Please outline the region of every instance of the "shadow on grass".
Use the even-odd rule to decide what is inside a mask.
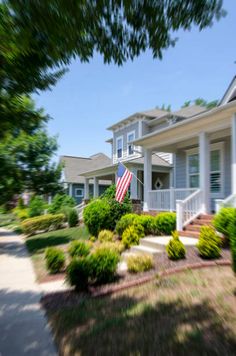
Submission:
[[[52,324],[61,354],[66,355],[78,354],[83,355],[177,355],[235,355],[236,341],[230,330],[225,326],[224,321],[212,307],[205,302],[190,305],[179,300],[172,302],[159,301],[155,304],[148,304],[144,299],[140,300],[126,296],[121,296],[114,298],[108,297],[101,299],[89,299],[80,301],[76,307],[59,308],[55,311],[48,310],[49,318]]]
[[[71,240],[69,237],[65,236],[57,235],[59,236],[54,235],[47,238],[43,237],[38,237],[37,239],[37,236],[33,237],[26,240],[26,245],[28,249],[28,251],[32,254],[38,253],[43,251],[45,248],[55,246],[69,243]]]

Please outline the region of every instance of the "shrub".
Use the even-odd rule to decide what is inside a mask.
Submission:
[[[153,262],[153,257],[148,255],[143,255],[135,256],[136,255],[128,257],[127,261],[128,271],[133,273],[144,272],[142,271],[147,271],[153,268],[154,263]]]
[[[49,247],[46,249],[45,256],[47,269],[51,272],[49,273],[57,273],[61,271],[61,270],[65,265],[65,256],[63,252],[63,251],[58,248],[54,247]]]
[[[102,230],[99,232],[98,239],[101,242],[109,242],[113,241],[114,235],[114,233],[112,231],[108,230]]]
[[[45,203],[42,197],[38,196],[33,196],[30,201],[29,206],[29,216],[30,218],[42,215],[44,213]]]
[[[54,215],[49,214],[41,216],[27,219],[22,222],[21,225],[23,232],[28,235],[32,235],[37,233],[37,231],[43,231],[56,230],[62,226],[64,218],[64,214],[60,214]]]
[[[153,234],[155,231],[155,218],[152,216],[146,215],[143,215],[139,216],[139,223],[143,226],[144,230],[144,232],[145,236]]]
[[[131,201],[129,197],[129,193],[127,193],[122,203],[117,202],[115,199],[116,189],[116,184],[115,186],[114,184],[109,187],[106,190],[102,196],[102,199],[104,199],[108,201],[110,208],[111,213],[110,214],[109,221],[109,225],[106,225],[108,229],[113,231],[115,229],[117,221],[119,221],[122,216],[128,213],[131,213],[132,209],[132,206]]]
[[[204,226],[201,228],[199,240],[197,247],[200,255],[204,258],[211,259],[220,257],[221,251],[221,247],[220,249],[221,244],[221,240],[219,236],[218,236],[213,228],[209,226]]]
[[[17,207],[13,209],[14,214],[16,215],[18,219],[22,221],[28,218],[29,218],[29,209],[26,208],[22,209],[21,209]]]
[[[91,275],[94,280],[99,283],[104,283],[109,282],[113,279],[116,272],[118,263],[120,259],[120,257],[118,253],[111,248],[107,247],[101,245],[97,247],[91,255]]]
[[[117,222],[116,227],[116,231],[120,237],[123,233],[129,226],[133,225],[134,221],[139,221],[139,217],[140,218],[137,214],[127,214],[123,216],[122,216],[120,220]]]
[[[68,250],[69,253],[72,258],[75,257],[86,257],[90,252],[90,246],[87,242],[81,241],[76,240],[76,241],[71,242],[71,243]]]
[[[138,245],[141,237],[138,232],[137,227],[138,226],[132,225],[128,227],[127,227],[123,233],[122,236],[122,243],[124,244],[125,248],[130,248],[132,244],[133,245]]]
[[[65,194],[61,194],[59,193],[55,195],[48,209],[48,212],[52,214],[54,214],[61,213],[65,207],[74,207],[76,204],[75,199]]]
[[[215,217],[213,221],[213,224],[216,230],[221,233],[226,237],[229,238],[229,233],[230,235],[229,228],[230,224],[233,219],[236,209],[228,207],[229,208],[222,208],[219,212]]]
[[[71,262],[69,264],[66,270],[66,278],[70,285],[75,287],[78,290],[82,290],[87,288],[88,283],[90,274],[91,274],[91,269],[90,256],[88,256],[84,258],[73,258]]]
[[[98,199],[93,201],[85,207],[83,214],[83,216],[84,222],[88,229],[90,234],[97,237],[99,233],[101,230],[109,228],[110,208],[109,204],[106,200]]]
[[[230,248],[232,257],[233,269],[233,270],[236,275],[236,208],[232,217],[229,227],[230,244]]]
[[[24,200],[21,196],[18,198],[17,207],[17,208],[22,209],[26,208],[25,207]]]
[[[100,247],[107,248],[111,249],[118,253],[120,255],[125,249],[125,248],[124,244],[120,241],[117,241],[113,242],[102,242],[100,245]]]
[[[173,260],[177,260],[185,258],[186,251],[185,247],[181,241],[180,242],[179,236],[177,231],[176,231],[172,233],[172,237],[166,247],[166,250],[169,258]]]
[[[176,227],[176,214],[171,212],[166,212],[162,213],[159,213],[155,218],[154,224],[155,234],[167,235],[171,235],[172,232],[175,231]]]
[[[69,208],[68,213],[68,223],[69,227],[73,227],[77,226],[79,221],[78,218],[78,214],[76,210],[76,209],[73,208]]]

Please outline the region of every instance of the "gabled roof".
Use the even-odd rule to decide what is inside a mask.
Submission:
[[[227,103],[236,99],[236,76],[234,76],[228,87],[219,104],[219,106]]]
[[[172,113],[173,115],[178,117],[189,118],[201,113],[207,111],[206,107],[201,106],[197,105],[192,105],[184,107],[179,110]]]
[[[80,176],[81,173],[86,171],[104,167],[105,166],[111,164],[111,160],[109,157],[102,153],[98,153],[89,157],[63,156],[60,157],[60,161],[64,163],[63,174],[64,172],[64,178],[65,182],[70,183],[84,183],[84,177]],[[102,182],[102,181],[99,183],[104,184],[108,184],[108,182]]]

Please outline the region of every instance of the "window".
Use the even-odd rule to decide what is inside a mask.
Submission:
[[[127,146],[128,154],[129,156],[134,154],[134,147],[132,142],[134,141],[135,137],[135,132],[130,132],[129,134],[128,132],[127,139]]]
[[[197,154],[192,154],[188,155],[188,167],[189,183],[189,187],[192,188],[198,188],[199,186],[199,155]]]
[[[84,189],[80,188],[76,188],[75,191],[75,196],[78,197],[83,197],[84,195]]]
[[[211,193],[219,193],[221,190],[221,178],[220,159],[220,150],[212,150],[211,153],[211,160],[210,162],[211,166],[210,179],[210,183]]]
[[[119,137],[118,139],[117,137],[117,158],[122,158],[123,154],[123,137]]]

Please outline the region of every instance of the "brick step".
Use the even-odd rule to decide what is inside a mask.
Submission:
[[[187,230],[183,230],[185,231],[178,231],[179,235],[184,237],[188,237],[199,238],[200,234],[200,232]]]
[[[201,214],[198,219],[203,220],[208,220],[212,221],[214,217],[214,215],[210,214]]]
[[[212,226],[212,220],[202,219],[197,219],[193,220],[193,221],[191,225],[196,225],[194,224],[199,225],[208,225]]]
[[[184,230],[193,231],[195,231],[200,232],[200,231],[202,227],[202,226],[206,226],[204,225],[190,224],[186,226]]]

